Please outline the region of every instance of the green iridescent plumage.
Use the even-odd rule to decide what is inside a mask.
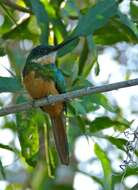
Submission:
[[[61,72],[60,69],[58,69],[54,63],[56,59],[56,55],[58,47],[61,47],[61,45],[55,46],[48,46],[40,45],[33,49],[32,50],[27,58],[25,66],[23,70],[23,81],[25,86],[32,98],[36,99],[45,97],[51,94],[55,95],[66,92],[66,87],[64,77]],[[66,106],[64,102],[57,102],[57,103],[50,105],[45,105],[41,107],[43,111],[48,113],[50,115],[53,132],[56,146],[61,163],[64,164],[68,165],[69,163],[69,154],[68,145],[65,127],[66,125],[66,119],[64,113],[65,110],[66,112]]]
[[[35,63],[29,63],[31,64],[26,64],[25,68],[24,69],[25,74],[29,73],[31,71],[35,71],[36,75],[36,77],[41,77],[45,80],[53,80],[55,82],[55,86],[56,86],[58,91],[60,92],[58,93],[62,93],[66,92],[66,86],[63,74],[62,73],[60,70],[60,69],[57,68],[55,64],[49,64],[43,65]]]
[[[53,80],[55,82],[55,86],[56,86],[59,93],[63,93],[66,92],[66,87],[64,77],[61,71],[56,66],[54,63],[46,64],[37,64],[37,62],[33,62],[32,60],[34,59],[38,59],[43,56],[48,54],[53,51],[52,46],[48,46],[42,45],[38,46],[32,50],[27,59],[26,62],[23,72],[23,77],[31,71],[35,71],[36,75],[41,77],[45,80]]]

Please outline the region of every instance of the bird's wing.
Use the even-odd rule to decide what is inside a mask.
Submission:
[[[50,78],[49,79],[54,81],[55,83],[55,85],[59,93],[63,93],[66,92],[66,85],[64,77],[60,69],[57,68],[55,64],[46,64],[48,65],[44,65],[45,70],[44,68],[43,71],[45,74],[46,78]]]
[[[36,71],[36,74],[41,77],[45,80],[53,80],[55,83],[55,85],[59,93],[63,93],[66,92],[66,86],[64,77],[60,69],[57,68],[55,64],[49,64],[43,65],[35,63],[31,63],[29,66],[24,69],[24,74],[26,74],[31,71]]]
[[[55,83],[57,88],[60,93],[65,93],[66,91],[66,85],[64,77],[60,69],[57,68],[56,74],[55,77],[56,75],[55,81],[56,79]]]

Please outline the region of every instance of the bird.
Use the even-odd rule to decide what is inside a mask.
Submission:
[[[56,95],[67,92],[66,91],[66,85],[64,77],[60,69],[55,65],[58,50],[65,46],[67,44],[75,39],[76,38],[73,38],[54,46],[50,45],[39,45],[31,50],[26,60],[25,66],[24,66],[22,74],[23,78],[23,83],[26,89],[30,95],[34,100],[50,96],[51,95]],[[65,126],[66,126],[66,122],[65,111],[66,107],[65,102],[58,102],[51,105],[42,106],[41,108],[43,111],[48,113],[51,119],[51,121],[54,137],[56,147],[61,163],[61,164],[68,165],[69,163],[69,151],[67,138]]]

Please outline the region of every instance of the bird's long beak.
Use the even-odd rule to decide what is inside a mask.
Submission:
[[[62,48],[66,45],[68,44],[77,38],[76,36],[74,37],[73,37],[65,41],[64,41],[61,43],[52,47],[53,52],[54,51],[57,51]]]
[[[67,40],[68,41],[63,41],[63,42],[59,44],[54,46],[50,46],[50,48],[51,52],[48,54],[42,56],[38,58],[31,60],[34,62],[41,64],[45,64],[54,63],[55,61],[58,50],[60,49],[71,42],[77,38],[78,37],[73,37]]]

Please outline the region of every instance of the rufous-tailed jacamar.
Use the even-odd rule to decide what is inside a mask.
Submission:
[[[56,54],[58,50],[68,43],[74,39],[71,39],[58,45],[54,46],[39,45],[33,49],[32,50],[27,58],[25,66],[23,70],[23,82],[27,90],[33,99],[38,99],[49,96],[50,95],[56,95],[62,93],[64,93],[66,88],[64,77],[61,72],[56,66],[55,64]],[[69,164],[69,156],[67,138],[65,130],[65,118],[64,114],[65,104],[64,102],[58,102],[53,105],[43,106],[41,107],[43,111],[48,113],[50,116],[53,130],[56,147],[62,164]]]

